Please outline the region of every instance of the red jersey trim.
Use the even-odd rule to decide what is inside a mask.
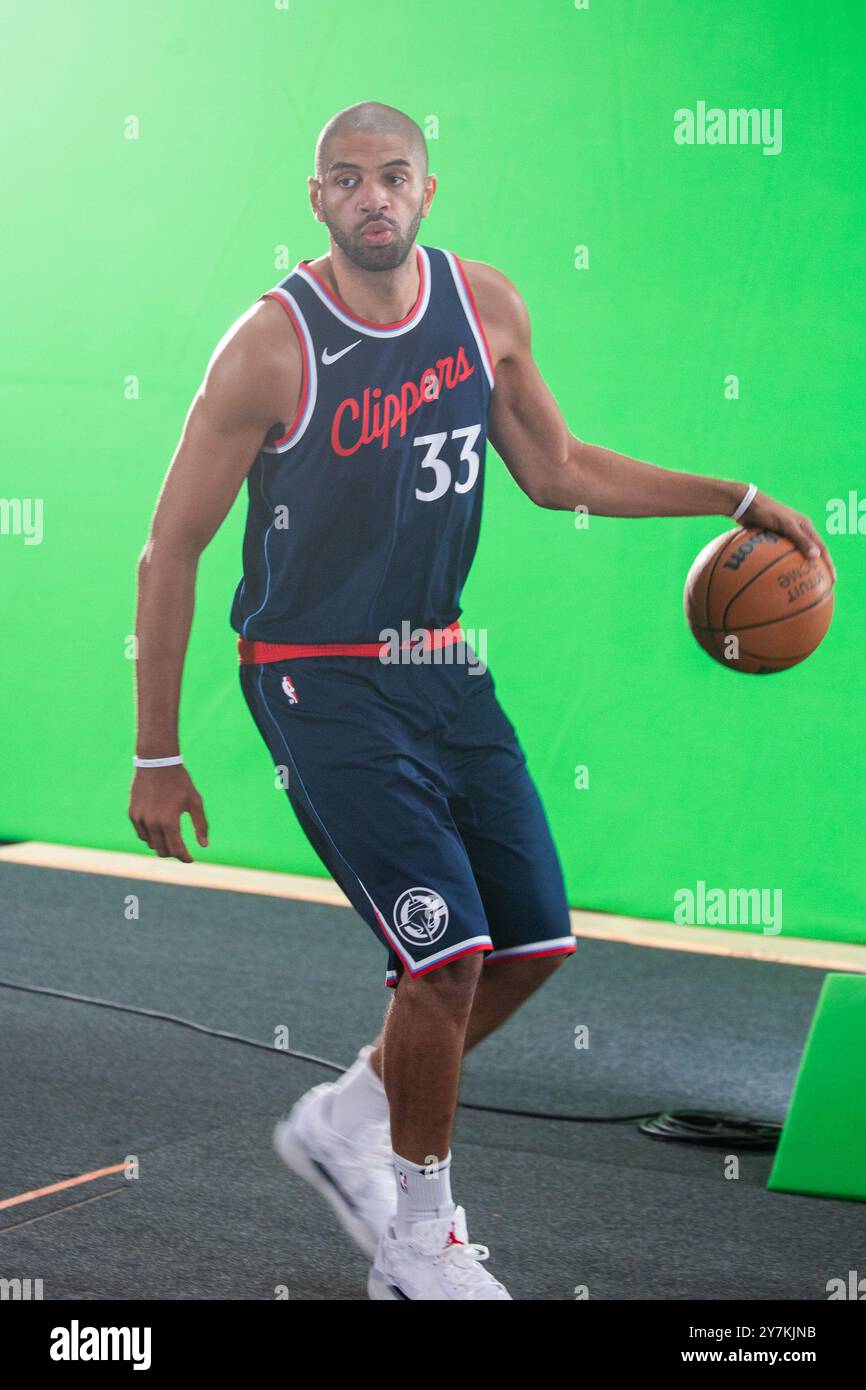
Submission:
[[[489,952],[492,948],[492,941],[490,945],[482,943],[468,947],[442,960],[414,970],[403,962],[405,971],[413,978],[419,978],[456,960],[477,952]],[[396,974],[392,977],[391,972],[386,972],[385,984],[390,988],[396,987],[399,982],[399,978]]]
[[[491,351],[474,295],[463,265],[456,253],[452,253],[463,282],[487,355],[491,378],[495,379],[495,369]]]
[[[306,341],[296,315],[287,301],[279,294],[273,291],[267,291],[259,299],[271,298],[281,305],[289,317],[298,340],[302,358],[302,381],[300,401],[293,420],[288,430],[284,435],[270,443],[267,447],[271,449],[286,443],[296,431],[305,414],[309,393],[310,374]]]
[[[318,273],[312,267],[309,260],[302,260],[299,264],[304,267],[306,273],[314,278],[328,299],[346,316],[361,326],[387,331],[405,326],[417,313],[424,298],[425,282],[424,261],[416,245],[416,261],[419,272],[419,288],[416,300],[411,310],[401,320],[388,323],[378,323],[366,320],[352,311],[330,288]]]

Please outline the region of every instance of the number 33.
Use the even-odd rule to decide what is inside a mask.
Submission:
[[[444,496],[452,482],[452,470],[447,461],[440,457],[438,451],[449,437],[447,432],[440,432],[417,437],[412,441],[415,446],[428,445],[427,451],[421,461],[421,468],[431,468],[434,472],[433,489],[426,491],[416,488],[415,497],[422,501],[432,501]],[[463,440],[459,459],[467,464],[467,474],[463,481],[454,481],[454,491],[460,493],[469,492],[477,480],[480,464],[480,457],[474,446],[481,429],[479,424],[456,428],[451,431],[451,438]]]

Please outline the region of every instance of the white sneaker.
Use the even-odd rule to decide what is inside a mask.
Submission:
[[[464,1208],[457,1206],[453,1216],[413,1224],[407,1237],[398,1237],[392,1223],[382,1237],[368,1279],[368,1296],[375,1300],[451,1300],[511,1300],[511,1294],[480,1265],[489,1255],[488,1247],[469,1243]]]
[[[329,1124],[330,1104],[335,1083],[322,1083],[303,1095],[285,1118],[278,1122],[273,1133],[274,1148],[284,1163],[321,1193],[331,1205],[344,1228],[368,1258],[374,1258],[380,1238],[394,1217],[397,1204],[389,1122],[373,1123],[360,1127],[350,1139],[338,1133]]]

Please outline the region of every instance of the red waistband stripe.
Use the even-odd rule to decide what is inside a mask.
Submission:
[[[241,664],[262,664],[314,656],[354,656],[377,657],[392,647],[389,641],[370,643],[290,644],[255,641],[238,636],[239,660]],[[438,649],[463,640],[458,619],[444,628],[423,628],[427,649]],[[399,645],[401,651],[422,645],[420,639],[411,639]]]

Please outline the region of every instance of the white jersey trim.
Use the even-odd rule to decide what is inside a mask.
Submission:
[[[454,257],[453,253],[443,248],[443,254],[446,258],[467,320],[476,342],[488,381],[492,390],[494,386],[494,374],[483,333],[466,291],[462,275]]]
[[[337,319],[352,330],[374,338],[394,338],[410,331],[423,319],[430,299],[431,289],[431,267],[429,257],[424,247],[418,245],[417,248],[422,265],[423,289],[421,299],[415,312],[407,322],[395,328],[378,327],[354,316],[344,313],[322,287],[316,277],[312,274],[299,262],[293,272],[305,281],[326,307]]]
[[[303,340],[302,346],[305,353],[308,385],[308,394],[305,410],[296,427],[286,436],[270,445],[264,445],[262,451],[266,453],[281,454],[294,447],[305,433],[314,412],[317,395],[317,371],[314,345],[310,331],[297,300],[287,289],[277,286],[269,293],[279,296],[291,310],[291,314],[301,331]]]
[[[496,949],[486,957],[488,961],[514,956],[549,954],[569,952],[576,949],[577,942],[573,935],[530,943],[526,943],[516,947]]]

